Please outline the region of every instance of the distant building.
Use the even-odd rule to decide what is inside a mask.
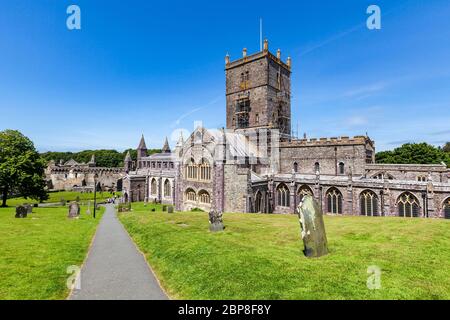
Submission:
[[[263,51],[248,56],[245,48],[241,59],[231,62],[229,56],[225,57],[226,89],[226,129],[210,130],[199,127],[185,140],[181,137],[173,151],[169,149],[167,138],[162,153],[147,156],[144,136],[140,141],[137,161],[133,162],[128,154],[125,160],[124,195],[126,201],[158,201],[176,206],[177,210],[203,209],[207,211],[213,209],[224,212],[294,213],[303,196],[307,194],[313,195],[326,213],[340,215],[388,216],[450,218],[450,170],[444,165],[418,165],[375,164],[375,143],[367,136],[299,139],[291,135],[291,59],[282,62],[280,50],[276,55],[269,52],[268,44],[265,40]]]
[[[121,167],[119,168],[115,168],[97,167],[94,154],[91,159],[88,163],[79,163],[72,159],[66,162],[60,160],[58,164],[54,161],[50,161],[45,171],[48,188],[52,190],[81,191],[92,192],[96,182],[98,191],[120,191],[122,187],[122,179],[125,174],[125,169]]]

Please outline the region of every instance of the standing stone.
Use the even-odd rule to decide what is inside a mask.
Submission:
[[[34,208],[30,205],[32,204],[26,204],[22,205],[27,209],[27,214],[31,214],[33,209]]]
[[[211,210],[209,213],[209,218],[210,226],[209,228],[211,232],[216,232],[225,230],[224,229],[223,220],[223,216],[222,212],[214,211],[216,210]]]
[[[168,213],[173,213],[174,211],[174,207],[172,206],[168,206]]]
[[[88,206],[86,213],[88,215],[92,214],[91,213],[90,209],[91,203],[91,202],[89,199],[87,204]]]
[[[306,257],[319,257],[328,254],[327,241],[323,217],[323,214],[318,204],[311,195],[305,195],[298,207],[298,211],[301,229],[301,233],[304,244],[304,253]]]
[[[16,207],[16,211],[15,218],[26,218],[27,216],[27,208],[24,206],[21,205]]]
[[[68,218],[78,218],[80,214],[80,207],[78,203],[76,202],[71,202],[69,205],[69,211]]]
[[[167,211],[167,206],[165,205],[162,206],[162,210],[163,212]]]

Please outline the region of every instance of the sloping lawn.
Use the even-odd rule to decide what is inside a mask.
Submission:
[[[143,252],[172,298],[189,299],[450,299],[450,220],[349,217],[326,217],[325,222],[330,252],[328,256],[316,259],[303,257],[298,218],[293,215],[224,214],[225,232],[213,234],[208,231],[208,218],[206,213],[194,212],[168,214],[159,210],[152,212],[141,204],[133,204],[133,212],[120,214],[120,219]],[[369,276],[367,270],[372,264],[381,268],[381,290],[369,290],[366,283]]]
[[[66,201],[75,201],[78,196],[81,201],[94,200],[94,193],[85,193],[70,191],[60,191],[58,192],[49,192],[49,199],[44,201],[44,203],[59,203],[62,199]],[[26,199],[22,197],[12,198],[7,200],[7,206],[14,206],[21,205],[25,203],[31,203],[29,204],[39,203],[39,201],[34,200],[30,199]],[[97,201],[100,202],[112,197],[112,194],[109,192],[97,192]],[[117,197],[121,196],[121,192],[114,192]]]
[[[96,219],[86,215],[86,208],[81,208],[81,217],[77,219],[67,219],[68,208],[61,207],[57,208],[33,208],[33,213],[23,220],[14,218],[15,208],[0,208],[0,300],[9,299],[65,299],[69,292],[66,286],[66,282],[70,274],[66,273],[68,267],[74,265],[79,266],[83,263],[96,228],[104,209],[101,209]]]

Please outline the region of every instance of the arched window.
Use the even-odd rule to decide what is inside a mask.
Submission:
[[[345,166],[343,162],[340,162],[339,165],[339,174],[345,174]]]
[[[196,200],[196,192],[192,189],[187,189],[185,195],[186,195],[186,199],[187,201],[191,201],[195,202]]]
[[[205,204],[209,204],[211,203],[211,199],[209,193],[207,191],[203,190],[202,189],[199,193],[199,202]]]
[[[293,166],[293,170],[296,174],[298,171],[298,163],[296,162],[294,162]]]
[[[203,159],[201,165],[199,166],[200,174],[200,180],[207,181],[211,180],[211,168],[209,163],[207,160]]]
[[[153,178],[151,182],[151,194],[153,195],[157,195],[157,182],[155,178]]]
[[[314,166],[314,169],[315,173],[321,172],[320,171],[320,166],[319,162],[316,162]]]
[[[328,213],[337,214],[342,214],[342,208],[343,198],[341,192],[335,188],[331,188],[327,193],[326,195],[327,203],[327,211]]]
[[[287,207],[291,206],[290,205],[290,194],[289,190],[285,184],[280,184],[277,189],[277,202],[278,206]]]
[[[399,197],[397,201],[398,209],[398,213],[400,217],[419,217],[420,213],[420,207],[419,202],[416,197],[412,194],[408,192],[404,193]]]
[[[164,183],[164,196],[166,197],[170,197],[171,195],[171,184],[169,180],[167,178]]]
[[[298,199],[298,203],[300,203],[305,195],[308,195],[313,196],[313,193],[309,186],[304,185],[300,187],[297,192]]]
[[[450,219],[450,198],[448,198],[444,203],[444,215],[445,219]]]
[[[378,216],[378,199],[377,195],[373,192],[369,190],[365,190],[367,191],[363,191],[360,195],[360,214],[364,216]]]
[[[185,174],[187,179],[192,180],[197,180],[198,174],[197,176],[198,171],[197,170],[197,166],[194,161],[194,159],[191,159],[187,165]]]

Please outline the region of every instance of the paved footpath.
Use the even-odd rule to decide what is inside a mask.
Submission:
[[[116,211],[113,205],[106,205],[106,211],[99,225],[91,248],[86,261],[81,271],[81,289],[73,291],[69,299],[76,300],[96,300],[100,299],[111,300],[123,299],[126,300],[164,300],[168,298],[160,287],[156,279],[145,260],[143,256],[137,249],[135,245],[116,216]]]

